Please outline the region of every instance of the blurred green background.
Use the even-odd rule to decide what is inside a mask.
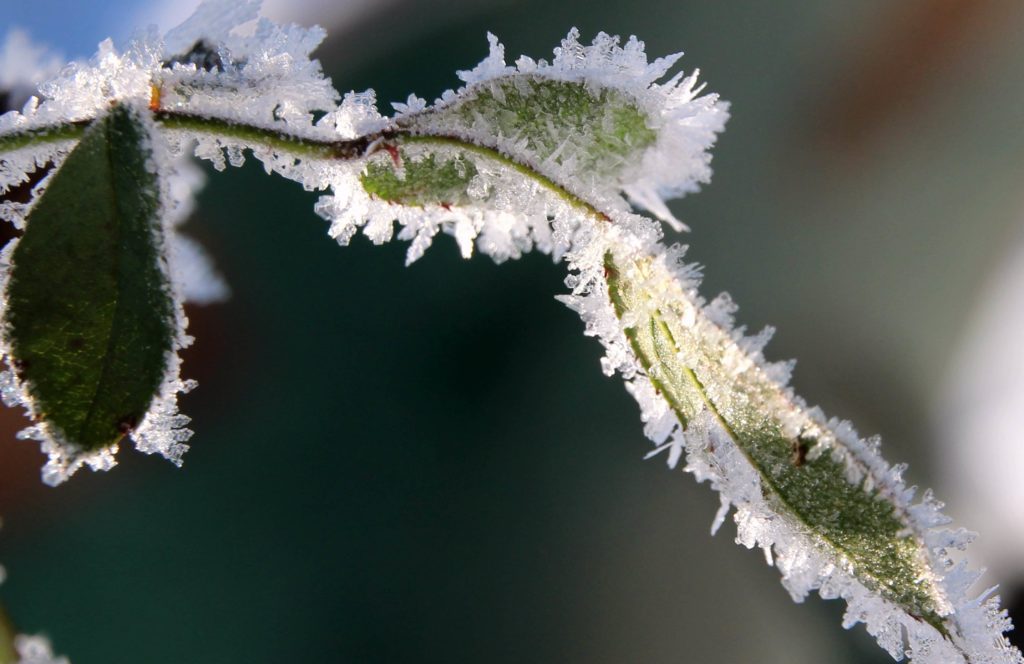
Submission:
[[[732,523],[708,537],[718,497],[660,459],[649,461],[636,407],[620,382],[600,374],[598,342],[583,338],[581,321],[552,297],[563,292],[564,268],[537,254],[498,267],[481,257],[464,262],[447,236],[408,270],[402,244],[374,248],[361,237],[339,249],[311,210],[316,197],[252,164],[211,177],[188,229],[208,247],[234,292],[227,304],[188,309],[194,342],[183,371],[201,386],[181,401],[196,433],[182,470],[126,449],[113,472],[81,474],[55,490],[37,482],[41,457],[31,444],[14,441],[19,416],[5,412],[0,450],[0,560],[8,572],[0,597],[24,632],[45,632],[74,663],[509,662],[889,662],[860,627],[844,633],[837,602],[794,605],[760,554],[734,545]],[[956,493],[941,474],[930,415],[990,274],[1021,236],[1024,171],[1024,5],[1012,0],[872,2],[455,1],[446,3],[394,2],[306,8],[303,15],[334,25],[319,55],[340,92],[374,87],[382,104],[416,93],[431,100],[486,54],[486,31],[502,38],[508,56],[546,57],[573,24],[589,39],[597,30],[642,37],[653,56],[685,50],[684,68],[700,67],[710,87],[732,103],[732,119],[714,154],[714,183],[672,207],[690,226],[691,259],[706,265],[705,295],[728,289],[752,330],[771,322],[779,328],[770,358],[799,357],[794,385],[809,401],[884,437],[886,458],[911,461],[910,481]],[[1005,571],[1003,596],[1015,602],[1017,579]],[[43,0],[28,13],[58,11]]]

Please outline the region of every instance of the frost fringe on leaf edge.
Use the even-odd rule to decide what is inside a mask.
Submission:
[[[143,121],[149,136],[149,147],[154,168],[161,163],[158,171],[160,211],[158,217],[161,228],[155,230],[154,242],[164,257],[158,265],[171,289],[171,299],[173,303],[172,346],[165,356],[164,377],[143,418],[128,434],[138,450],[148,454],[158,453],[179,466],[192,432],[186,428],[189,418],[177,410],[177,394],[189,392],[196,382],[180,379],[180,351],[189,346],[193,340],[186,332],[187,321],[182,305],[184,300],[181,290],[181,272],[174,263],[178,252],[168,250],[176,233],[175,224],[181,219],[177,209],[186,199],[171,197],[170,188],[175,173],[165,146],[156,132],[152,121]],[[43,418],[27,386],[12,368],[0,372],[0,397],[8,407],[21,406],[34,423],[19,433],[17,438],[37,440],[48,459],[42,470],[43,482],[52,485],[61,484],[84,465],[96,470],[108,470],[115,465],[119,443],[91,452],[84,451]],[[6,321],[7,289],[12,269],[11,258],[20,240],[14,238],[0,253],[0,321]],[[13,364],[9,331],[5,326],[0,332],[0,355],[9,368]],[[61,143],[49,156],[56,164],[53,173],[73,148],[73,144]],[[33,192],[33,203],[43,196],[46,179]],[[145,119],[145,115],[137,113],[139,119]]]

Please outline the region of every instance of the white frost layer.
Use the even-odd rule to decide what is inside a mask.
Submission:
[[[52,168],[48,174],[33,186],[27,203],[6,200],[0,201],[0,219],[13,224],[15,228],[22,229],[27,215],[33,203],[41,196],[53,174],[74,147],[76,141],[64,140],[25,148],[5,153],[0,158],[0,196],[30,181],[30,176],[48,167]]]
[[[217,44],[216,52],[221,65],[208,70],[193,64],[174,63],[153,73],[154,84],[160,89],[160,108],[195,114],[214,116],[235,122],[269,128],[311,138],[331,138],[335,135],[327,124],[313,125],[313,113],[335,110],[340,96],[323,73],[319,62],[310,58],[310,54],[323,40],[325,33],[319,27],[308,29],[293,25],[280,26],[260,18],[254,27],[254,35],[242,35],[228,30]],[[199,25],[196,36],[209,38]],[[202,12],[209,3],[205,3],[197,10]],[[179,53],[165,53],[170,57]]]
[[[149,123],[153,166],[159,182],[161,210],[159,215],[165,244],[160,253],[165,257],[161,266],[167,277],[174,306],[174,335],[171,349],[165,357],[166,366],[163,381],[145,416],[136,428],[129,434],[137,450],[149,454],[159,454],[179,466],[193,432],[185,427],[191,419],[180,413],[177,406],[178,395],[187,393],[196,387],[196,381],[183,379],[180,375],[181,360],[180,352],[195,341],[186,331],[188,321],[183,308],[187,293],[188,281],[184,276],[189,269],[213,270],[202,263],[187,263],[180,251],[174,251],[183,241],[177,230],[177,225],[189,212],[193,203],[193,191],[203,184],[197,172],[189,172],[190,165],[173,154],[164,137],[157,130],[156,126]],[[204,261],[206,256],[196,255],[194,261]]]

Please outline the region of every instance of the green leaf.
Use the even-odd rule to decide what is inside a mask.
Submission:
[[[630,321],[625,335],[655,387],[660,391],[685,427],[705,407],[711,412],[759,474],[763,493],[779,513],[788,514],[810,537],[832,550],[832,557],[867,587],[901,607],[906,613],[935,627],[942,635],[950,635],[941,612],[942,594],[934,584],[919,539],[887,498],[871,482],[850,482],[846,464],[829,453],[807,454],[818,441],[806,435],[785,435],[779,387],[757,371],[738,371],[727,359],[732,337],[706,320],[704,325],[684,324],[684,313],[654,299],[647,281],[655,267],[649,259],[622,266],[610,252],[605,259],[610,298],[620,319]]]
[[[445,205],[467,205],[472,201],[466,190],[477,171],[476,166],[468,157],[458,154],[449,158],[437,157],[433,152],[412,159],[403,149],[396,160],[378,158],[369,162],[360,178],[362,184],[367,193],[390,203],[417,206],[434,204]]]
[[[164,267],[158,177],[154,168],[147,129],[129,107],[115,106],[106,116],[94,121],[29,214],[25,232],[13,252],[6,315],[12,367],[32,398],[32,410],[57,441],[83,451],[93,451],[116,443],[142,420],[162,382],[176,331],[173,301]]]
[[[565,81],[527,74],[514,74],[471,87],[453,104],[408,117],[400,121],[400,126],[417,131],[439,130],[443,134],[467,135],[492,145],[498,137],[516,143],[516,155],[527,156],[533,164],[550,160],[561,166],[570,165],[574,177],[612,179],[637,162],[644,150],[655,142],[657,135],[636,99],[621,91],[578,81]]]

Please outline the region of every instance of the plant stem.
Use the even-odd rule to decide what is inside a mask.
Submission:
[[[6,134],[0,134],[0,155],[34,145],[79,139],[92,121],[86,120],[24,130],[11,132]]]
[[[529,165],[525,164],[493,147],[481,145],[454,136],[416,133],[401,129],[390,129],[352,139],[332,141],[293,134],[278,129],[238,122],[224,118],[161,109],[153,112],[154,119],[166,129],[187,131],[242,141],[248,144],[258,144],[301,157],[317,159],[346,161],[370,156],[388,144],[422,144],[454,147],[492,159],[533,180],[577,209],[602,221],[610,221],[609,216],[587,201],[570,191],[566,187],[539,173]],[[0,155],[35,144],[78,139],[92,120],[32,129],[0,135]]]
[[[238,140],[250,144],[258,144],[302,157],[329,160],[350,160],[364,157],[373,152],[376,144],[390,137],[392,132],[384,131],[354,139],[333,141],[296,135],[278,129],[259,126],[211,116],[205,116],[163,109],[154,112],[154,119],[166,129],[181,130]]]

